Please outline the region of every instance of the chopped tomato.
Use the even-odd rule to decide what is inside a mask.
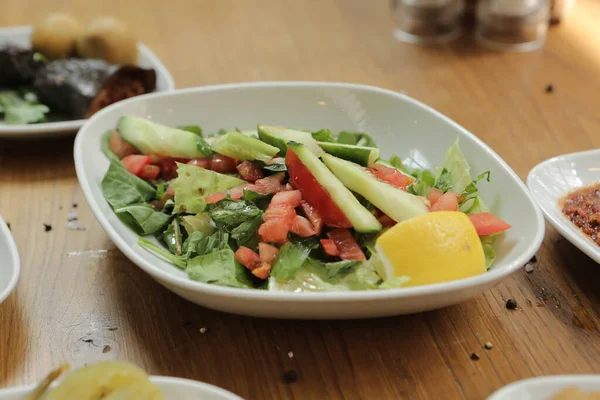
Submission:
[[[431,207],[431,211],[459,211],[459,206],[456,194],[448,190],[447,192],[440,196],[435,203],[433,203]]]
[[[377,218],[377,219],[381,224],[384,228],[394,226],[397,222],[387,215],[385,214],[384,214]]]
[[[124,157],[121,161],[126,170],[132,174],[139,176],[146,165],[150,164],[150,157],[145,155],[131,155]]]
[[[190,160],[186,158],[178,158],[167,157],[159,159],[155,162],[160,168],[161,173],[161,177],[166,180],[171,180],[177,178],[177,162],[182,163],[188,163]]]
[[[294,208],[300,203],[301,199],[300,191],[284,191],[275,194],[265,213],[263,224],[259,228],[258,232],[263,242],[271,242],[283,244],[287,241],[287,237],[296,216]]]
[[[251,182],[255,182],[255,181],[264,177],[264,175],[260,167],[254,163],[248,161],[244,161],[236,166],[237,170],[244,180]]]
[[[251,190],[255,191],[259,193],[264,194],[276,193],[285,190],[285,186],[282,184],[285,177],[285,173],[281,172],[261,179],[256,180],[254,186]]]
[[[126,141],[125,141],[117,130],[113,130],[109,142],[109,149],[116,155],[121,159],[129,155],[138,154],[137,149],[130,144]]]
[[[140,178],[145,179],[156,179],[160,173],[160,169],[158,166],[149,164],[150,165],[145,165],[139,175]]]
[[[340,253],[339,257],[343,260],[354,260],[363,261],[367,259],[354,238],[348,229],[337,228],[327,233],[327,235],[335,244]]]
[[[209,158],[201,158],[197,159],[193,159],[186,163],[189,165],[195,166],[206,169],[210,169],[211,168],[212,160]]]
[[[266,243],[265,243],[260,242],[258,246],[259,250],[259,254],[261,261],[271,264],[273,264],[274,263],[278,253],[278,249],[275,247]]]
[[[233,173],[237,172],[236,167],[237,163],[235,159],[219,154],[215,153],[213,155],[210,169],[216,172],[221,173]]]
[[[323,249],[326,254],[333,257],[339,257],[340,253],[334,241],[330,239],[321,239],[320,242]]]
[[[375,176],[380,180],[388,183],[394,186],[405,190],[415,179],[403,174],[395,168],[386,166],[381,164],[374,163],[369,166]]]
[[[272,269],[272,265],[268,263],[264,262],[260,262],[258,263],[253,265],[253,267],[251,270],[253,275],[260,279],[265,280],[268,278],[270,274]]]
[[[430,205],[432,205],[443,195],[443,191],[439,189],[435,188],[431,188],[428,197],[428,199],[430,203]]]
[[[313,228],[309,220],[302,216],[296,215],[293,221],[290,231],[301,237],[307,237],[317,235]]]
[[[237,261],[247,268],[251,268],[252,264],[257,263],[261,261],[259,255],[255,252],[249,248],[241,245],[235,253],[235,257]]]
[[[307,202],[303,200],[301,203],[301,207],[305,215],[307,216],[311,223],[316,235],[320,235],[323,225],[323,221],[321,216],[318,211]]]
[[[482,212],[480,213],[473,214],[469,216],[469,217],[474,226],[476,230],[478,235],[482,236],[486,235],[490,235],[502,232],[507,230],[511,228],[512,226],[506,222],[499,218],[493,214],[488,212]]]
[[[353,226],[338,206],[332,199],[330,195],[321,184],[317,181],[308,168],[304,165],[293,151],[288,148],[286,155],[286,163],[290,179],[290,184],[302,192],[302,197],[313,207],[317,210],[322,217],[325,224],[332,227],[349,228]]]

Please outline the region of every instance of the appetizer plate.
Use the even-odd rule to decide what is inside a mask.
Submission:
[[[505,162],[478,138],[435,110],[405,95],[379,88],[355,84],[307,82],[264,82],[220,85],[178,90],[171,93],[148,94],[112,105],[95,114],[80,130],[75,142],[74,155],[77,175],[85,196],[99,222],[113,241],[126,256],[168,289],[195,303],[218,310],[246,315],[281,318],[330,319],[368,318],[412,313],[444,307],[472,298],[521,267],[535,254],[544,236],[544,226],[542,214],[522,182]],[[443,161],[446,149],[459,137],[461,148],[475,173],[491,170],[492,183],[480,185],[483,197],[496,215],[512,224],[513,228],[494,242],[498,258],[491,270],[481,275],[451,282],[390,290],[313,293],[274,292],[224,287],[189,280],[186,274],[137,245],[138,236],[119,220],[103,197],[101,183],[109,164],[100,147],[100,137],[106,130],[114,128],[122,115],[135,115],[168,125],[200,124],[206,132],[215,132],[220,128],[253,129],[258,122],[311,129],[329,128],[335,131],[342,130],[368,132],[378,144],[384,159],[396,153],[415,167],[429,168]]]
[[[22,125],[8,125],[0,122],[0,138],[37,138],[51,136],[65,135],[75,133],[85,123],[86,119],[75,120]],[[156,72],[157,79],[156,92],[165,92],[175,90],[175,85],[172,76],[160,60],[150,49],[140,42],[138,42],[138,63],[140,67],[147,68],[153,68]],[[23,46],[30,46],[30,37],[32,30],[32,26],[17,26],[19,27],[0,28],[0,43],[11,43]]]
[[[600,180],[600,150],[592,150],[559,156],[545,161],[534,167],[530,172],[527,179],[527,184],[533,196],[542,209],[547,219],[556,230],[564,237],[596,262],[600,263],[600,247],[575,226],[562,212],[559,202],[565,195],[578,188],[592,184]]]
[[[243,400],[238,396],[225,390],[212,385],[196,381],[178,378],[155,376],[151,376],[150,381],[157,385],[162,391],[166,400]],[[35,388],[36,385],[0,390],[0,400],[25,400],[27,395]]]
[[[16,285],[20,271],[20,263],[19,256],[16,245],[12,236],[10,230],[4,220],[0,216],[0,303],[2,303],[10,294]]]
[[[568,388],[575,387],[583,391],[594,392],[600,392],[600,375],[560,375],[558,376],[551,376],[528,379],[515,382],[504,387],[493,393],[487,400],[553,400],[556,395]]]

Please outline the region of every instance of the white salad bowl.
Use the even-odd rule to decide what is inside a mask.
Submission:
[[[412,313],[444,307],[472,298],[521,267],[537,252],[544,235],[543,216],[523,183],[506,163],[481,140],[435,110],[407,96],[384,89],[356,84],[307,82],[267,82],[220,85],[180,90],[166,94],[148,94],[110,106],[96,114],[82,127],[75,141],[74,155],[77,175],[87,201],[102,226],[113,241],[126,256],[164,286],[181,296],[197,304],[223,311],[254,316],[305,319],[341,319],[378,317]],[[445,283],[387,290],[314,293],[272,292],[260,290],[223,287],[189,280],[185,273],[137,245],[138,236],[119,220],[103,197],[100,183],[110,164],[100,149],[100,137],[109,129],[114,128],[122,115],[135,115],[168,125],[200,124],[205,132],[215,132],[221,128],[253,129],[257,123],[274,124],[315,130],[323,128],[366,132],[372,135],[386,158],[396,152],[413,167],[432,168],[443,161],[445,152],[457,138],[474,174],[491,170],[492,183],[480,183],[480,192],[492,211],[513,226],[507,233],[498,237],[494,244],[498,260],[489,271],[481,275]]]
[[[591,184],[600,182],[600,150],[586,151],[558,156],[540,163],[531,170],[527,179],[527,184],[533,196],[540,206],[549,222],[561,235],[595,261],[600,263],[600,247],[588,237],[563,214],[559,203],[562,198],[574,190]]]
[[[20,272],[20,260],[17,248],[9,228],[1,216],[0,218],[0,303],[2,303],[10,294],[17,284]]]
[[[179,378],[156,376],[152,376],[149,380],[160,388],[166,400],[242,400],[242,398],[230,392],[215,386],[201,382]],[[0,390],[0,400],[23,400],[27,399],[27,395],[36,387],[34,386],[20,387]]]
[[[38,138],[52,136],[73,135],[84,123],[86,119],[79,119],[75,120],[69,120],[31,124],[19,125],[8,125],[0,121],[0,138]],[[143,68],[151,68],[155,70],[156,74],[156,92],[165,92],[175,90],[175,83],[170,73],[158,57],[146,46],[139,41],[138,46],[138,65]],[[0,44],[8,43],[26,47],[30,47],[30,39],[33,28],[30,25],[5,28],[0,28]]]
[[[585,392],[600,392],[600,375],[559,375],[557,376],[549,376],[526,379],[512,383],[494,392],[487,400],[553,400],[558,394],[567,389],[573,387]]]

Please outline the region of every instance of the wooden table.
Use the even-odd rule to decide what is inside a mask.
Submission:
[[[519,271],[472,301],[442,310],[410,316],[362,321],[317,322],[279,321],[227,315],[190,304],[160,286],[118,252],[90,213],[77,182],[72,159],[72,138],[41,141],[0,141],[0,213],[10,222],[22,257],[22,276],[15,293],[0,306],[0,387],[34,383],[64,360],[78,365],[115,357],[137,363],[153,374],[186,377],[215,384],[249,399],[482,399],[504,384],[534,376],[565,373],[600,373],[600,267],[549,228],[533,272]],[[553,28],[543,51],[525,54],[500,54],[483,51],[466,38],[444,49],[421,48],[399,43],[391,37],[392,24],[385,0],[237,0],[204,1],[164,0],[131,1],[107,0],[96,2],[67,0],[53,5],[42,0],[3,0],[0,25],[28,24],[52,10],[68,11],[87,19],[99,14],[115,14],[126,20],[172,71],[178,87],[253,80],[314,80],[359,82],[405,92],[445,113],[490,144],[524,178],[533,166],[549,156],[600,147],[600,24],[600,2],[581,0],[563,26]],[[76,210],[87,231],[66,230],[68,212]],[[299,381],[289,384],[280,378],[288,369],[299,372]],[[516,299],[520,310],[510,311],[504,307],[508,298]],[[545,93],[546,85],[553,84],[554,93]],[[488,341],[495,345],[490,351],[482,347]],[[469,359],[472,352],[479,353],[479,361]],[[52,231],[45,232],[44,223],[52,224]]]

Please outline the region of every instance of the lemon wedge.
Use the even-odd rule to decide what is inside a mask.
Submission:
[[[386,281],[406,277],[406,282],[401,286],[413,286],[443,282],[469,277],[485,272],[485,257],[481,242],[470,220],[464,213],[449,211],[440,211],[417,216],[397,224],[385,232],[377,239],[375,248],[381,261],[377,267],[379,275]]]

